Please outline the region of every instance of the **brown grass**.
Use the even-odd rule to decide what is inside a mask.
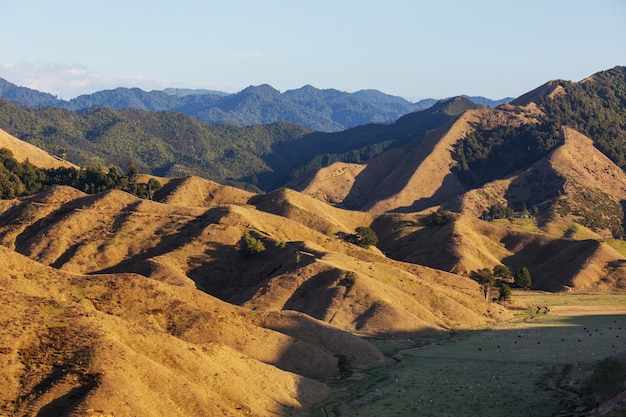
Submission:
[[[626,290],[626,259],[618,242],[604,243],[599,231],[570,227],[578,219],[554,214],[554,203],[593,186],[617,201],[626,200],[626,177],[595,150],[588,139],[569,129],[564,130],[565,145],[527,170],[464,194],[462,186],[452,176],[452,145],[477,125],[526,122],[525,116],[501,110],[475,110],[402,150],[388,152],[367,165],[335,164],[294,188],[258,195],[195,177],[167,180],[151,202],[115,189],[90,196],[68,187],[54,187],[37,195],[0,203],[0,302],[5,313],[0,324],[0,367],[0,415],[297,415],[330,393],[328,382],[338,378],[338,357],[343,355],[358,372],[386,361],[380,351],[356,335],[396,341],[445,335],[450,331],[491,326],[514,317],[502,304],[486,302],[477,282],[470,278],[472,272],[504,263],[513,271],[525,265],[531,270],[534,288],[553,291],[608,292]],[[524,202],[530,196],[539,197],[545,214],[539,218],[485,222],[477,217],[488,205]],[[352,233],[361,225],[373,228],[381,241],[377,247],[363,248],[344,241],[337,232]],[[429,214],[441,204],[457,198],[459,211],[447,225],[430,222]],[[245,231],[261,241],[266,249],[250,257],[239,249]],[[19,213],[31,202],[37,211],[32,219],[22,220]],[[369,209],[360,213],[335,207],[328,203]]]
[[[6,148],[12,151],[15,159],[21,162],[28,160],[33,164],[41,168],[73,167],[77,169],[77,166],[56,156],[50,154],[35,146],[21,140],[0,129],[0,148]]]

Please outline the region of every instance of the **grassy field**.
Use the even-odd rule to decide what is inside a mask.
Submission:
[[[394,363],[371,371],[360,380],[338,387],[339,397],[317,410],[317,415],[373,417],[380,416],[543,416],[557,415],[580,405],[575,395],[566,390],[558,389],[580,379],[597,361],[626,349],[626,314],[598,314],[604,306],[626,306],[626,295],[555,295],[531,292],[516,295],[519,303],[544,306],[537,315],[535,308],[520,309],[516,321],[488,329],[448,333],[427,339],[398,341],[380,340],[372,342],[394,359]],[[595,314],[569,316],[546,313],[545,306],[589,306]]]

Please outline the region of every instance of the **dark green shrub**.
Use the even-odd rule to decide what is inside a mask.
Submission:
[[[515,285],[520,288],[527,289],[531,287],[532,283],[532,279],[529,270],[525,267],[521,267],[523,268],[518,269],[515,276]]]
[[[262,252],[266,250],[266,248],[262,241],[252,236],[249,231],[245,231],[241,239],[240,244],[241,251],[247,256],[252,256]]]
[[[358,236],[358,240],[357,244],[363,247],[374,246],[378,244],[379,240],[376,234],[370,227],[361,226],[356,228],[356,232]]]

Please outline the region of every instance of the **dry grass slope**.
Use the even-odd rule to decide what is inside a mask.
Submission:
[[[336,356],[351,351],[362,353],[361,365],[379,364],[383,357],[374,349],[353,336],[309,319],[294,319],[292,314],[274,313],[273,328],[264,326],[258,315],[223,302],[190,288],[172,286],[134,274],[90,275],[71,274],[42,265],[0,246],[1,269],[0,302],[3,306],[1,360],[3,369],[0,406],[4,415],[208,415],[297,415],[306,406],[323,399],[329,391],[325,385],[295,373],[324,377],[337,373]],[[309,337],[299,340],[297,332]]]
[[[18,139],[1,129],[0,130],[0,148],[6,148],[12,151],[15,158],[20,162],[28,160],[33,164],[41,168],[73,167],[77,169],[77,166],[71,163],[48,153],[37,147]]]

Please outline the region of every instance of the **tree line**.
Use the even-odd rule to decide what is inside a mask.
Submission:
[[[7,199],[30,195],[48,188],[53,185],[63,185],[70,186],[87,193],[91,194],[113,189],[123,190],[142,198],[152,198],[153,193],[161,186],[157,180],[151,179],[145,183],[138,183],[138,169],[130,162],[126,173],[121,173],[115,166],[107,169],[78,169],[71,167],[62,167],[45,169],[37,167],[28,161],[20,162],[15,159],[12,151],[6,148],[0,148],[0,198]]]

